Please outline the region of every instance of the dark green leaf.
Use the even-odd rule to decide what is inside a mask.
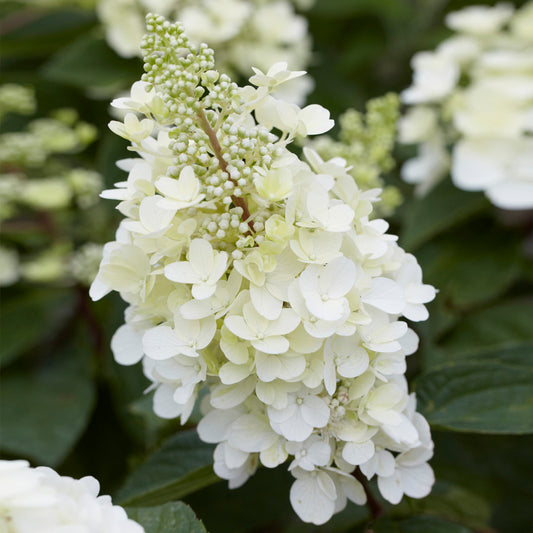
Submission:
[[[489,502],[478,494],[462,486],[442,480],[437,474],[437,481],[430,494],[426,497],[422,499],[412,499],[408,502],[411,513],[431,515],[454,522],[463,524],[476,530],[488,530],[491,516],[491,507]]]
[[[465,493],[465,501],[459,505],[458,493],[455,499],[457,503],[456,510],[466,509],[466,504],[470,504],[469,516],[465,515],[461,522],[480,532],[512,533],[533,531],[533,518],[530,507],[525,502],[533,501],[533,477],[523,474],[531,469],[531,451],[533,444],[533,435],[510,436],[506,435],[485,435],[450,432],[432,431],[435,444],[435,455],[431,462],[435,472],[437,483],[429,497],[421,501],[413,501],[415,510],[435,493],[436,498],[440,498],[441,489],[449,487],[456,493],[460,490]],[[490,504],[490,524],[474,523],[471,519],[482,519],[487,510],[485,501]],[[444,519],[449,517],[441,514]]]
[[[81,435],[88,423],[95,399],[95,392],[88,360],[90,355],[85,337],[81,340],[75,337],[72,341],[55,360],[47,363],[43,369],[24,373],[19,371],[3,374],[0,392],[0,409],[2,425],[1,449],[19,457],[28,457],[40,464],[54,466],[61,462]]]
[[[445,340],[442,347],[450,354],[479,350],[483,348],[508,347],[526,343],[533,343],[533,329],[532,325],[533,315],[533,299],[517,299],[501,303],[468,315],[462,321]]]
[[[64,325],[66,318],[73,312],[75,304],[75,293],[71,290],[57,288],[51,289],[35,288],[23,293],[18,293],[10,297],[3,298],[1,309],[0,336],[1,340],[0,347],[0,364],[4,365],[31,348],[40,341],[45,342]]]
[[[433,426],[455,430],[488,433],[521,434],[533,432],[533,345],[523,345],[515,348],[488,350],[462,359],[455,354],[451,362],[420,376],[417,381],[417,391],[422,412]]]
[[[189,506],[182,502],[171,502],[163,505],[145,508],[135,508],[131,507],[127,509],[128,516],[144,527],[146,533],[206,533],[206,529],[200,520],[197,519],[193,511]]]
[[[429,516],[418,516],[399,521],[393,521],[387,518],[380,519],[373,525],[372,530],[376,533],[472,533],[472,529],[437,518]]]
[[[447,306],[463,308],[486,302],[497,297],[506,290],[519,276],[521,259],[519,242],[514,235],[494,227],[486,228],[485,232],[477,224],[459,233],[440,238],[422,247],[416,254],[424,273],[424,281],[432,284],[441,291],[437,297]]]
[[[458,189],[452,184],[449,178],[440,183],[424,197],[415,199],[403,208],[404,218],[403,230],[400,235],[400,241],[405,250],[413,250],[440,233],[462,222],[485,209],[490,205],[487,199],[480,193],[465,192]]]
[[[43,71],[46,78],[55,81],[84,88],[92,87],[107,88],[113,87],[117,90],[126,86],[139,77],[142,69],[140,62],[136,60],[128,60],[120,57],[111,50],[103,38],[89,35],[82,37],[66,47],[62,49],[45,64]]]
[[[213,452],[214,447],[201,441],[195,430],[187,430],[178,433],[166,441],[161,448],[151,455],[146,462],[131,474],[117,495],[122,504],[149,506],[156,505],[180,498],[220,480],[212,470]]]
[[[492,349],[498,347],[505,348],[528,343],[533,343],[533,330],[531,326],[531,318],[533,314],[533,299],[521,299],[509,300],[478,311],[462,314],[447,305],[440,294],[430,306],[430,320],[422,326],[422,331],[426,331],[426,342],[422,347],[421,352],[425,371],[456,358],[464,358],[471,352],[475,354],[483,349]]]

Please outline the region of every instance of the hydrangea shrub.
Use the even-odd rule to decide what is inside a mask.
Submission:
[[[260,464],[271,469],[286,462],[295,479],[290,492],[291,503],[302,520],[321,525],[350,501],[364,505],[367,494],[355,474],[377,479],[383,497],[395,504],[406,494],[417,499],[428,494],[435,479],[428,463],[433,449],[428,423],[416,410],[416,400],[405,381],[405,358],[417,350],[418,338],[403,319],[422,321],[429,316],[424,304],[434,299],[436,289],[422,283],[422,272],[415,258],[400,247],[383,219],[370,219],[379,189],[360,190],[342,157],[324,161],[310,146],[300,155],[289,150],[293,141],[325,133],[334,126],[328,111],[319,105],[298,106],[273,95],[281,85],[306,73],[288,70],[286,62],[275,63],[266,73],[256,68],[248,86],[240,87],[215,69],[213,51],[203,44],[197,47],[188,40],[180,23],[171,24],[161,16],[148,15],[143,48],[145,75],[132,86],[131,96],[115,100],[112,105],[127,112],[123,122],[111,121],[110,129],[130,141],[135,157],[117,163],[129,176],[101,196],[120,201],[117,207],[124,216],[113,242],[106,244],[100,269],[89,294],[96,300],[115,289],[129,305],[122,325],[111,340],[116,361],[127,366],[142,361],[145,374],[153,382],[155,413],[187,422],[203,386],[209,389],[198,430],[201,439],[215,444],[214,471],[233,488],[243,485]]]

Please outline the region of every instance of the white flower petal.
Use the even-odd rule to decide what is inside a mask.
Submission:
[[[405,305],[404,291],[402,289],[396,282],[390,279],[382,277],[377,277],[372,280],[372,285],[369,291],[365,292],[362,296],[362,301],[390,314],[397,314],[401,312]]]
[[[197,283],[201,281],[199,274],[195,271],[189,262],[176,262],[165,266],[164,270],[165,276],[171,281],[182,283]]]
[[[271,336],[261,339],[251,340],[252,346],[258,350],[264,352],[268,354],[281,354],[286,352],[289,348],[289,341],[285,337],[279,336]]]
[[[163,326],[157,326],[146,331],[142,339],[143,349],[145,354],[152,359],[157,360],[164,360],[175,356],[182,352],[183,344],[176,336],[174,330],[168,326],[161,325]]]
[[[361,443],[351,442],[346,443],[343,449],[342,454],[343,459],[352,465],[358,466],[370,460],[374,455],[376,449],[372,440]]]
[[[257,379],[253,376],[250,377],[234,385],[219,385],[212,388],[210,402],[212,406],[218,409],[229,409],[238,406],[253,392]]]
[[[315,473],[310,473],[296,480],[291,487],[290,494],[290,500],[294,510],[303,521],[319,525],[326,523],[331,517],[335,509],[335,501],[322,491]]]
[[[403,496],[403,490],[401,476],[397,469],[391,476],[386,477],[378,476],[378,487],[382,496],[388,501],[393,504],[398,504],[401,500]]]
[[[231,425],[233,421],[243,415],[243,408],[238,408],[236,409],[219,410],[217,409],[213,410],[206,414],[200,421],[197,427],[198,434],[203,441],[209,443],[217,443],[226,439]]]
[[[278,319],[282,310],[283,302],[272,295],[265,286],[260,287],[250,282],[250,297],[253,304],[258,313],[270,320],[274,320]]]
[[[232,424],[228,442],[235,448],[248,452],[260,452],[272,446],[279,438],[272,430],[267,420],[251,414],[240,417]]]
[[[176,403],[173,398],[175,387],[165,384],[161,384],[156,390],[153,399],[153,408],[156,415],[162,418],[171,419],[180,416],[183,410],[183,406]]]
[[[124,324],[117,329],[111,340],[111,347],[115,359],[118,363],[126,366],[135,364],[141,360],[144,354],[142,340],[142,336],[138,333],[131,326]]]
[[[402,467],[402,477],[403,489],[406,495],[415,498],[423,498],[429,494],[435,481],[435,477],[432,468],[426,463],[412,467]]]
[[[304,402],[301,406],[302,417],[306,422],[314,427],[319,428],[324,427],[328,422],[330,413],[329,408],[323,399],[310,395],[305,398]]]

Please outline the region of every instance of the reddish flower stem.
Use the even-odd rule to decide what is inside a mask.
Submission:
[[[215,132],[209,123],[203,110],[200,110],[197,115],[201,123],[202,128],[209,138],[214,154],[217,158],[220,167],[224,172],[228,173],[228,179],[237,187],[237,182],[231,177],[227,171],[227,163],[222,156],[222,148]],[[231,195],[232,202],[235,206],[240,207],[243,211],[242,220],[246,222],[251,230],[248,234],[250,234],[255,231],[249,210],[246,201],[241,197]]]
[[[379,518],[385,514],[385,511],[381,504],[376,499],[368,486],[366,478],[358,468],[353,472],[353,475],[362,485],[366,495],[367,499],[367,505],[370,511],[373,521]]]

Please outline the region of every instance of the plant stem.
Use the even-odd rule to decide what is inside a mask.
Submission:
[[[218,139],[216,133],[211,126],[203,110],[198,111],[198,116],[203,130],[207,135],[210,141],[214,153],[219,163],[220,168],[225,172],[228,173],[228,178],[233,184],[237,186],[236,181],[231,177],[227,171],[227,163],[222,156],[222,149]],[[241,197],[231,195],[232,202],[235,206],[240,207],[243,211],[242,220],[246,222],[250,228],[249,235],[255,231],[253,223],[246,201]]]
[[[77,310],[78,316],[82,316],[87,326],[91,336],[95,353],[97,359],[101,360],[105,354],[106,348],[104,340],[104,334],[95,316],[91,307],[92,302],[90,301],[88,293],[86,289],[79,284],[76,289],[78,299],[77,306]]]
[[[385,514],[385,510],[375,497],[368,486],[366,478],[357,467],[353,474],[353,475],[362,485],[366,495],[367,499],[367,505],[370,511],[373,521],[379,518]]]
[[[37,9],[23,9],[25,10],[20,10],[6,16],[0,23],[0,36],[3,36],[20,28],[32,22],[44,13],[44,11]]]

